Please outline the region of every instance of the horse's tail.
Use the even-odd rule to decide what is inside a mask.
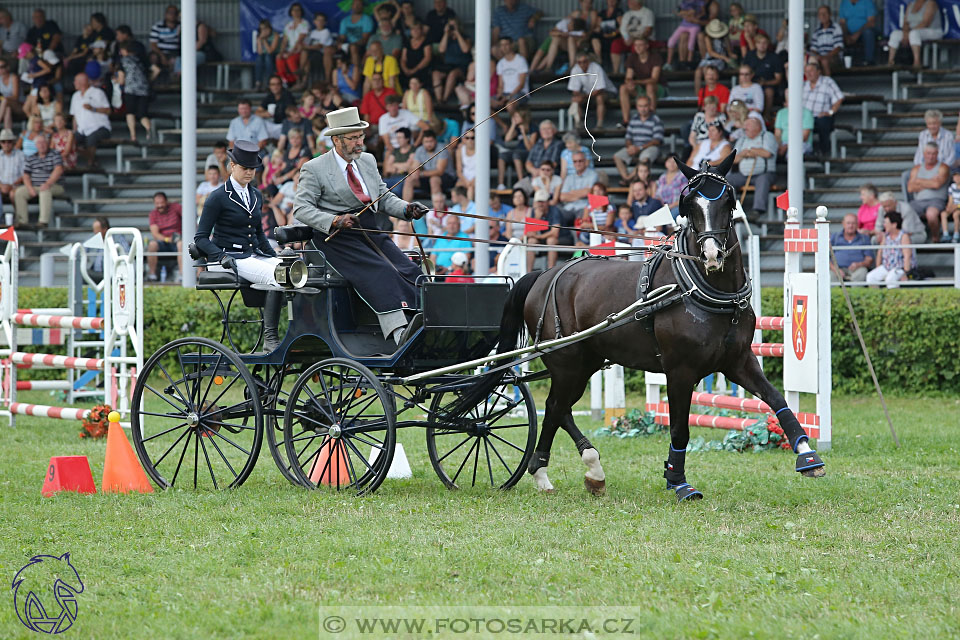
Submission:
[[[500,327],[500,336],[496,353],[503,353],[515,350],[524,326],[524,308],[527,297],[534,284],[543,271],[538,269],[527,274],[520,279],[509,292],[505,302]],[[479,376],[473,384],[469,386],[463,396],[452,404],[448,410],[450,415],[457,416],[469,411],[490,394],[503,380],[509,369],[501,370]],[[505,363],[499,361],[498,366]]]

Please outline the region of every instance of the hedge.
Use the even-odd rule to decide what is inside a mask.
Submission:
[[[857,317],[883,389],[891,393],[956,393],[960,388],[960,290],[935,288],[869,289],[858,288],[850,291]],[[148,356],[168,341],[187,335],[217,338],[221,335],[221,313],[212,293],[184,289],[180,287],[147,287],[145,297],[145,355]],[[853,394],[873,393],[873,386],[841,292],[835,287],[832,291],[833,383],[836,392]],[[65,305],[66,289],[21,288],[19,303],[20,307],[50,307]],[[782,288],[765,288],[762,293],[762,307],[764,315],[782,315]],[[764,365],[769,377],[778,387],[782,382],[782,359],[765,358]],[[630,372],[627,386],[637,390],[642,388],[642,372]],[[783,342],[779,332],[765,332],[767,342]]]

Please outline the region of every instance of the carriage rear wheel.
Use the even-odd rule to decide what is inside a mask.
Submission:
[[[522,478],[535,446],[537,431],[536,407],[528,386],[508,379],[470,410],[458,415],[451,415],[448,410],[463,395],[464,391],[449,392],[436,394],[431,405],[430,426],[426,431],[428,455],[437,474],[447,488],[456,489],[469,482],[470,486],[485,485],[498,489],[509,489]]]
[[[263,427],[263,413],[255,381],[237,354],[218,342],[204,338],[188,337],[168,342],[149,358],[138,378],[134,391],[131,415],[131,433],[134,447],[146,472],[159,487],[168,488],[192,484],[193,488],[227,489],[241,485],[254,469],[261,447]]]
[[[291,469],[301,484],[309,488],[325,487],[339,491],[351,491],[360,495],[374,492],[385,479],[393,459],[396,435],[395,426],[396,414],[393,400],[373,372],[357,362],[344,358],[331,358],[315,364],[304,371],[292,388],[286,402],[283,439]]]

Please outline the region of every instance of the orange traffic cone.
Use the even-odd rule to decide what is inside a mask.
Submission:
[[[316,485],[322,484],[335,487],[348,486],[351,482],[348,466],[346,444],[338,440],[331,442],[329,436],[325,436],[316,460],[310,473],[310,480]]]
[[[121,415],[117,412],[111,412],[108,417],[109,423],[105,461],[101,487],[101,491],[105,493],[118,492],[126,493],[132,491],[144,493],[152,493],[153,489],[134,452],[119,422]]]

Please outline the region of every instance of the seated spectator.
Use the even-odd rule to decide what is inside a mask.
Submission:
[[[521,55],[517,55],[515,43],[510,38],[501,37],[499,41],[500,49],[503,55],[496,65],[496,72],[499,79],[496,95],[491,99],[498,104],[511,103],[507,110],[511,113],[518,108],[519,104],[527,101],[513,102],[529,91],[529,69],[526,59]]]
[[[433,92],[439,103],[446,103],[454,94],[455,88],[465,76],[465,71],[472,61],[472,42],[465,32],[458,20],[454,15],[443,30],[443,34],[437,46],[439,59],[433,66],[432,76]],[[445,0],[437,0],[437,3],[445,3]]]
[[[729,140],[734,143],[743,137],[744,133],[743,129],[747,119],[750,117],[750,112],[746,105],[740,100],[735,100],[728,105],[727,112],[728,118],[725,125],[728,135]]]
[[[396,58],[389,54],[384,54],[383,46],[378,40],[370,43],[364,60],[362,74],[364,78],[363,85],[363,92],[366,93],[371,87],[371,76],[375,73],[381,74],[385,86],[393,89],[399,93],[401,90],[399,81],[400,69]]]
[[[16,148],[22,151],[25,157],[29,157],[35,154],[37,150],[36,144],[36,140],[40,135],[45,135],[43,129],[42,122],[38,116],[31,116],[28,120],[16,143]]]
[[[475,204],[467,189],[461,186],[455,186],[451,194],[451,200],[453,204],[449,210],[453,213],[458,213],[475,214]],[[475,223],[474,219],[467,217],[462,217],[460,222],[462,231],[468,234],[472,234],[475,227]]]
[[[587,197],[592,187],[598,180],[597,172],[588,166],[586,154],[581,151],[576,151],[572,156],[574,171],[568,173],[562,183],[560,194],[560,201],[562,210],[570,215],[571,222],[577,217],[584,207],[588,205]]]
[[[27,27],[23,23],[13,20],[11,13],[6,9],[0,9],[0,44],[2,44],[2,56],[7,62],[12,64],[21,45],[26,41],[27,32]],[[36,42],[30,42],[32,47]]]
[[[666,158],[665,164],[666,172],[660,176],[657,182],[656,196],[670,209],[675,220],[679,214],[679,204],[680,196],[688,182],[687,178],[680,172],[675,156],[671,155]]]
[[[205,181],[198,186],[196,190],[196,211],[202,211],[204,203],[208,195],[219,187],[225,182],[221,179],[219,169],[217,165],[209,165],[205,171]]]
[[[648,195],[651,197],[657,197],[656,192],[657,180],[652,177],[651,165],[644,161],[640,161],[635,170],[630,177],[631,182],[638,180],[642,181],[647,185]],[[631,193],[628,193],[628,204],[632,204]]]
[[[361,59],[361,54],[365,49],[370,38],[376,27],[373,18],[365,13],[363,0],[353,0],[351,4],[350,15],[341,19],[339,25],[339,34],[337,40],[337,46],[349,51],[349,58],[351,65],[359,67]]]
[[[574,9],[571,13],[557,22],[537,49],[530,63],[530,72],[548,71],[552,69],[561,49],[566,52],[568,61],[558,69],[565,72],[572,66],[576,56],[576,47],[574,35],[582,37],[585,24],[581,18],[579,9]]]
[[[387,113],[383,114],[378,121],[377,129],[379,136],[383,142],[385,152],[390,150],[398,144],[395,135],[396,131],[403,127],[417,132],[413,135],[415,140],[419,137],[418,118],[408,110],[401,108],[401,98],[397,95],[388,95],[385,100],[387,108]]]
[[[860,282],[865,281],[868,272],[873,266],[874,262],[873,251],[869,249],[870,245],[870,238],[858,230],[858,217],[851,213],[843,217],[842,231],[834,233],[829,240],[832,247],[862,246],[866,248],[855,250],[839,250],[834,252],[835,260],[831,262],[831,273],[833,281],[840,279]]]
[[[431,208],[424,219],[428,230],[428,233],[432,235],[443,235],[444,231],[443,220],[447,214],[447,199],[443,192],[436,192],[431,195]]]
[[[19,119],[23,116],[23,107],[20,99],[21,95],[20,80],[17,74],[11,72],[11,64],[5,60],[0,60],[0,106],[0,122],[5,129],[12,129],[14,115]]]
[[[283,152],[284,165],[278,177],[279,184],[282,184],[293,179],[294,175],[298,174],[302,166],[311,159],[312,155],[310,151],[303,132],[302,128],[293,128],[288,131],[286,144]]]
[[[927,240],[927,232],[925,224],[910,205],[901,200],[897,200],[896,196],[890,190],[879,194],[881,209],[877,218],[875,230],[872,235],[872,242],[877,243],[882,235],[885,213],[897,212],[901,215],[902,223],[901,227],[910,239],[912,244],[924,244]]]
[[[301,87],[300,74],[301,54],[305,51],[304,44],[311,30],[309,23],[305,18],[303,6],[298,2],[294,2],[288,9],[288,15],[290,19],[284,27],[280,45],[276,58],[276,72],[282,83],[281,89],[284,85],[296,89]],[[273,90],[268,81],[268,89]]]
[[[620,21],[619,31],[620,37],[613,39],[610,51],[613,73],[619,72],[623,55],[629,55],[633,50],[633,43],[637,40],[648,40],[654,36],[655,16],[651,9],[643,6],[643,0],[627,0],[627,10]]]
[[[810,54],[815,57],[820,66],[822,75],[831,76],[832,70],[841,68],[843,64],[844,41],[842,28],[832,18],[830,7],[822,4],[817,11],[818,25],[810,38],[809,49]]]
[[[22,179],[24,183],[14,191],[14,197],[17,225],[23,226],[28,224],[28,201],[38,199],[40,208],[38,227],[42,229],[47,227],[51,221],[53,210],[53,197],[63,197],[65,191],[59,181],[63,173],[62,161],[58,153],[49,148],[49,143],[45,135],[41,134],[36,139],[36,153],[25,159]]]
[[[945,207],[950,177],[950,170],[948,165],[938,160],[938,148],[935,143],[929,142],[924,149],[923,163],[912,168],[907,187],[907,193],[913,195],[912,206],[921,219],[925,219],[930,232],[930,238],[936,238],[940,236],[940,213]]]
[[[751,112],[764,113],[765,97],[763,88],[753,82],[754,73],[752,68],[746,64],[741,64],[738,71],[739,84],[731,88],[729,99],[732,101],[739,100],[743,102]]]
[[[660,89],[661,60],[656,53],[650,51],[648,40],[634,40],[633,47],[633,52],[627,56],[625,78],[619,90],[619,95],[621,111],[621,126],[626,127],[628,123],[630,114],[630,106],[638,95],[644,94],[649,98],[652,109],[656,109],[657,100]]]
[[[574,153],[581,152],[587,157],[587,167],[593,169],[593,157],[587,147],[581,143],[581,138],[576,133],[568,132],[563,135],[562,140],[565,147],[561,153],[559,162],[561,179],[565,179],[568,174],[575,170],[573,159]]]
[[[567,88],[572,93],[571,102],[571,116],[576,112],[575,121],[578,127],[582,124],[586,129],[586,114],[585,110],[588,103],[595,106],[597,128],[603,128],[606,109],[606,102],[605,93],[610,92],[616,92],[616,88],[607,76],[602,67],[596,62],[591,60],[589,55],[581,52],[577,57],[577,63],[571,74],[590,74],[571,77],[568,81]]]
[[[945,243],[951,241],[949,233],[948,218],[952,216],[954,231],[952,237],[953,244],[960,243],[960,168],[952,168],[952,183],[949,185],[947,202],[945,207],[941,214],[940,220],[941,224],[941,234],[940,242]]]
[[[634,180],[630,185],[630,195],[632,200],[629,204],[634,220],[638,220],[655,212],[662,208],[663,204],[660,200],[650,196],[647,183],[642,180]]]
[[[409,41],[414,25],[421,24],[425,36],[428,28],[417,15],[413,6],[413,0],[401,0],[398,8],[396,0],[388,0],[378,7],[381,17],[387,13],[387,7],[391,6],[396,10],[392,17],[395,29],[403,37],[405,42]]]
[[[874,235],[876,227],[883,227],[877,224],[877,220],[880,209],[880,204],[878,198],[878,191],[872,183],[865,183],[860,189],[859,193],[861,202],[862,203],[857,213],[858,232],[866,234],[868,237]]]
[[[256,115],[263,120],[269,138],[274,140],[279,139],[282,134],[282,124],[286,114],[286,107],[291,106],[296,107],[296,101],[291,92],[284,88],[284,82],[279,75],[273,75],[268,82],[268,91],[260,106],[256,110]]]
[[[559,244],[559,238],[560,230],[554,226],[563,224],[563,218],[559,208],[550,204],[550,196],[545,192],[539,191],[534,194],[532,214],[528,217],[539,220],[545,220],[549,226],[545,229],[536,229],[523,224],[523,234],[524,242],[529,245],[554,245]],[[535,259],[541,253],[531,249],[527,249],[527,268],[528,272],[533,270]],[[551,268],[556,265],[557,257],[557,251],[548,251],[547,256],[547,268]]]
[[[621,204],[617,211],[616,219],[614,221],[614,231],[619,234],[616,239],[619,242],[630,243],[633,235],[638,232],[642,232],[643,229],[635,230],[635,221],[630,207]]]
[[[313,136],[311,123],[301,115],[299,108],[294,105],[288,105],[286,108],[286,116],[283,122],[280,135],[277,146],[281,151],[285,150],[290,135],[293,130],[298,130],[301,134],[303,140],[311,156],[315,155],[315,141]]]
[[[264,168],[261,174],[261,183],[258,188],[266,196],[272,198],[277,192],[282,183],[278,178],[282,175],[285,164],[284,155],[281,150],[275,149],[270,155],[269,161],[264,162]]]
[[[396,195],[401,196],[400,181],[417,166],[414,149],[411,145],[411,132],[409,128],[401,127],[395,134],[397,144],[389,153],[385,154],[383,178],[387,188],[392,189]]]
[[[936,40],[941,38],[943,34],[941,23],[940,8],[935,0],[915,0],[904,8],[906,22],[898,29],[894,29],[889,35],[889,52],[888,65],[893,66],[897,51],[906,36],[913,56],[913,68],[917,69],[921,68],[921,46],[924,41]]]
[[[61,113],[54,116],[54,130],[50,141],[51,147],[61,155],[62,163],[65,171],[75,169],[77,158],[76,142],[74,133],[68,124],[67,116]]]
[[[331,79],[331,83],[346,102],[353,105],[361,100],[361,76],[359,63],[354,63],[350,62],[349,56],[341,51],[339,51],[334,55],[335,66]]]
[[[454,252],[459,251],[472,253],[473,249],[472,244],[469,240],[464,240],[470,237],[460,229],[461,225],[459,217],[455,215],[445,215],[443,219],[444,237],[435,240],[432,250],[431,259],[438,269],[449,270],[452,265],[452,256]]]
[[[803,107],[810,110],[814,116],[814,128],[817,134],[817,150],[823,157],[829,157],[831,148],[830,137],[834,127],[834,116],[844,101],[844,95],[832,78],[820,76],[820,65],[815,61],[808,61],[805,66],[806,78],[803,88]],[[859,2],[869,3],[873,0],[859,0]]]
[[[499,193],[491,190],[489,198],[489,215],[504,220],[513,207],[504,203]]]
[[[780,57],[772,51],[769,37],[765,34],[758,34],[756,38],[756,49],[747,54],[745,62],[754,72],[752,80],[758,84],[764,93],[764,107],[762,111],[766,119],[772,116],[774,103],[782,91],[784,85],[785,69]]]
[[[269,20],[263,18],[259,23],[255,46],[254,89],[257,92],[263,91],[267,85],[268,78],[274,74],[276,65],[276,57],[282,36],[274,30]]]
[[[56,114],[62,113],[62,107],[61,103],[55,100],[55,96],[52,88],[48,85],[42,85],[34,95],[29,96],[27,101],[24,105],[24,112],[28,117],[35,117],[41,120],[43,126],[43,130],[47,133],[51,132],[53,128],[53,120]]]
[[[226,140],[216,142],[213,146],[213,152],[207,156],[204,162],[204,166],[208,167],[212,165],[217,166],[220,171],[221,179],[225,180],[229,175],[227,168],[229,161],[227,155],[227,150],[228,144]]]
[[[730,152],[731,148],[722,125],[718,121],[708,125],[708,137],[696,145],[687,161],[686,165],[699,169],[702,163],[706,162],[713,166],[718,166]]]
[[[292,178],[283,182],[277,192],[270,201],[269,206],[269,210],[274,223],[270,225],[269,234],[265,228],[265,232],[272,240],[272,231],[273,227],[294,224],[295,221],[292,213],[300,176],[299,171],[292,173]]]
[[[719,123],[725,129],[726,119],[726,115],[719,110],[719,102],[716,96],[707,96],[704,101],[703,110],[698,112],[692,121],[688,143],[691,149],[695,148],[697,144],[708,137],[708,125],[715,122]]]
[[[748,180],[747,176],[753,176],[750,182],[754,187],[752,210],[755,214],[764,215],[768,210],[768,196],[775,177],[778,144],[770,131],[763,131],[763,123],[757,118],[748,118],[744,126],[744,136],[737,141],[735,148],[737,155],[734,161],[736,169],[727,176],[728,182],[738,188],[744,186]]]
[[[924,112],[925,129],[920,133],[913,161],[914,167],[922,164],[924,160],[924,150],[927,144],[934,143],[938,148],[937,160],[952,167],[956,161],[956,148],[947,130],[942,127],[943,114],[940,110],[931,109]],[[901,184],[904,196],[909,201],[911,197],[906,187],[912,168],[901,172]],[[960,120],[957,125],[960,127]]]
[[[177,252],[178,269],[182,274],[182,241],[180,236],[182,228],[182,206],[177,203],[169,203],[166,193],[161,191],[154,194],[154,208],[149,215],[149,225],[151,237],[147,247],[148,274],[147,278],[149,282],[159,282],[159,276],[157,272],[158,252],[169,253]]]
[[[743,19],[743,26],[739,40],[740,54],[741,60],[745,59],[748,53],[756,49],[756,37],[761,34],[766,35],[769,39],[769,35],[763,30],[759,28],[759,24],[757,18],[754,14],[746,14]]]
[[[308,81],[310,85],[320,81],[325,81],[329,78],[333,68],[333,61],[336,50],[335,41],[331,32],[327,25],[327,18],[325,14],[318,12],[313,17],[313,28],[304,40],[301,64],[303,64],[305,56]]]
[[[423,21],[427,28],[427,35],[428,41],[432,44],[439,44],[444,34],[444,30],[449,28],[450,23],[458,18],[456,12],[448,7],[447,0],[434,0],[434,8],[427,12]]]
[[[542,12],[518,0],[504,0],[503,4],[496,7],[493,12],[492,19],[492,31],[491,42],[499,42],[503,38],[507,38],[516,43],[520,56],[527,60],[531,60],[531,54],[533,50],[533,31],[542,15]],[[500,55],[505,55],[505,51],[501,49]]]
[[[529,205],[529,197],[526,192],[520,189],[514,189],[511,195],[512,208],[506,215],[504,219],[504,233],[507,238],[515,238],[522,241],[524,237],[525,229],[524,223],[525,219],[532,216],[532,209]]]
[[[368,52],[371,45],[375,42],[379,42],[385,55],[391,56],[398,62],[403,46],[403,38],[401,34],[395,30],[393,21],[385,16],[378,19],[378,28],[369,38],[367,44]]]
[[[155,79],[162,73],[170,73],[178,66],[181,48],[180,41],[180,30],[179,9],[174,5],[168,5],[165,10],[163,19],[152,26],[149,34],[151,74],[151,80]],[[95,26],[93,21],[91,18],[91,26]]]
[[[848,50],[853,48],[858,42],[862,42],[864,51],[863,64],[872,66],[875,62],[876,39],[877,35],[876,16],[877,12],[873,0],[841,0],[838,12],[838,22],[844,33],[844,43]]]
[[[26,101],[36,100],[35,95],[39,87],[53,83],[55,79],[55,72],[59,59],[54,52],[49,50],[45,51],[39,50],[27,43],[22,43],[17,56],[21,59],[21,64],[26,66],[26,71],[20,75],[24,83],[32,88]]]
[[[713,20],[719,21],[726,31],[724,41],[729,32],[728,26],[720,20],[721,7],[717,0],[707,0],[701,14],[701,18],[698,22],[701,27],[701,31],[696,35],[697,48],[700,58],[708,57],[708,49],[709,39],[706,33],[706,26],[710,24]]]
[[[455,168],[448,150],[444,149],[437,155],[437,136],[432,130],[425,130],[422,135],[420,148],[419,146],[414,155],[415,167],[423,164],[422,168],[412,174],[404,183],[403,199],[409,202],[413,200],[414,187],[422,185],[424,180],[428,183],[431,197],[438,193],[442,194],[451,189],[456,182]]]
[[[622,39],[619,32],[620,26],[623,16],[623,11],[618,0],[607,0],[598,12],[597,21],[591,35],[591,44],[595,56],[600,60],[606,60],[611,59],[611,49],[614,41]],[[612,68],[614,72],[619,72],[620,53],[618,54],[617,65]]]
[[[470,260],[465,252],[455,252],[451,258],[451,268],[448,272],[447,282],[458,283],[473,283],[474,279],[468,275],[473,272],[470,265]]]
[[[371,127],[367,130],[367,137],[372,139],[378,135],[378,125],[380,117],[388,112],[386,101],[387,97],[399,95],[394,89],[384,86],[383,77],[381,73],[373,73],[370,78],[370,88],[364,95],[359,108],[362,119],[371,123]]]
[[[434,111],[433,99],[430,94],[422,85],[419,78],[415,76],[409,80],[409,88],[404,92],[401,105],[405,109],[414,115],[417,119],[417,132],[429,129],[443,131],[443,124]]]
[[[614,154],[614,160],[617,170],[620,175],[620,184],[625,187],[629,181],[629,174],[628,165],[641,161],[652,163],[657,161],[664,136],[664,127],[658,116],[654,113],[649,98],[645,95],[641,95],[636,100],[636,113],[630,120],[625,133],[625,146]]]
[[[473,200],[477,172],[476,157],[475,131],[470,131],[462,137],[463,144],[459,145],[455,154],[455,162],[457,179],[456,186],[467,188],[469,200]]]
[[[38,46],[45,50],[49,49],[54,51],[59,54],[63,54],[62,33],[57,23],[52,20],[48,20],[45,11],[40,8],[33,10],[32,17],[32,25],[26,33],[25,41],[33,45]]]
[[[146,47],[140,42],[136,40],[131,29],[128,25],[119,25],[115,32],[115,39],[113,46],[110,50],[113,68],[120,67],[120,46],[125,44],[129,46],[134,55],[139,59],[144,68],[149,70],[149,56]]]
[[[695,71],[694,78],[694,92],[699,95],[703,80],[704,68],[709,67],[721,70],[735,63],[735,57],[729,48],[727,38],[729,27],[718,19],[713,19],[705,28],[703,36],[705,52]],[[715,2],[710,6],[716,6]]]
[[[416,76],[423,86],[431,82],[432,76],[432,46],[426,41],[425,32],[422,24],[418,22],[413,25],[410,38],[402,50],[400,61],[400,69],[404,84],[408,85],[411,78]]]
[[[85,73],[75,75],[74,82],[75,91],[71,98],[70,113],[74,120],[74,127],[77,145],[84,156],[87,168],[99,167],[95,157],[97,145],[103,140],[109,137],[111,129],[109,118],[111,108],[105,94],[101,89],[90,86],[89,80]]]
[[[3,129],[0,133],[0,199],[12,202],[14,192],[23,182],[25,157],[23,152],[14,147],[16,136],[10,129]]]
[[[716,97],[720,111],[725,114],[727,111],[727,106],[730,99],[730,90],[724,85],[719,83],[720,74],[716,68],[707,66],[703,71],[703,77],[705,85],[697,91],[698,108],[703,109],[705,99],[711,96]]]
[[[675,14],[681,18],[679,26],[674,30],[667,42],[668,50],[667,59],[663,68],[667,71],[673,70],[673,60],[676,55],[681,65],[692,64],[693,55],[697,45],[697,36],[700,32],[702,26],[701,22],[706,6],[705,0],[681,0]]]
[[[231,148],[236,140],[240,139],[253,141],[257,142],[260,148],[264,148],[269,138],[266,125],[263,119],[252,113],[252,106],[250,100],[243,98],[238,102],[238,116],[231,120],[227,134],[227,140]]]
[[[406,252],[408,251],[415,252],[419,251],[414,233],[414,228],[411,222],[406,220],[395,219],[394,224],[394,233],[391,238],[400,250]]]
[[[310,92],[315,99],[315,103],[317,114],[324,116],[331,111],[343,108],[345,103],[337,88],[326,81],[321,81],[312,86]]]
[[[525,168],[528,174],[534,175],[545,159],[553,163],[555,168],[559,163],[564,144],[556,137],[557,131],[556,127],[551,120],[542,120],[538,128],[538,137],[529,151],[525,164]],[[528,195],[534,192],[528,187],[524,187],[521,183],[520,187],[527,191]]]
[[[788,131],[789,123],[788,92],[784,93],[784,107],[779,110],[776,115],[774,133],[779,144],[777,156],[781,158],[786,158],[788,146]],[[804,107],[802,117],[802,124],[803,154],[805,155],[812,152],[813,148],[812,139],[812,132],[814,124],[814,120],[812,112],[808,109]]]
[[[536,135],[530,128],[531,120],[529,109],[517,110],[511,115],[509,128],[504,136],[502,145],[497,144],[497,167],[499,180],[498,190],[506,190],[506,173],[508,163],[512,163],[518,181],[524,178],[524,161],[527,157],[529,150],[536,142]]]
[[[588,198],[588,204],[584,209],[576,225],[587,232],[578,234],[577,243],[590,244],[589,231],[599,229],[613,232],[617,209],[608,200],[607,204],[595,207],[591,206]],[[590,191],[591,195],[608,197],[608,191],[605,184],[598,182],[592,186]]]
[[[141,61],[135,54],[133,47],[129,43],[120,44],[120,68],[117,73],[117,81],[123,86],[123,106],[125,110],[125,117],[131,142],[137,143],[136,130],[138,119],[145,131],[146,139],[150,139],[152,123],[148,113],[148,108],[150,100],[150,87],[147,78],[147,72]]]
[[[901,230],[902,218],[898,212],[894,211],[886,213],[884,220],[884,232],[880,243],[884,248],[878,250],[876,260],[878,266],[867,273],[866,280],[869,284],[877,285],[885,282],[888,288],[899,288],[899,282],[907,280],[906,272],[912,269],[915,265],[915,259],[911,248],[909,236]]]

